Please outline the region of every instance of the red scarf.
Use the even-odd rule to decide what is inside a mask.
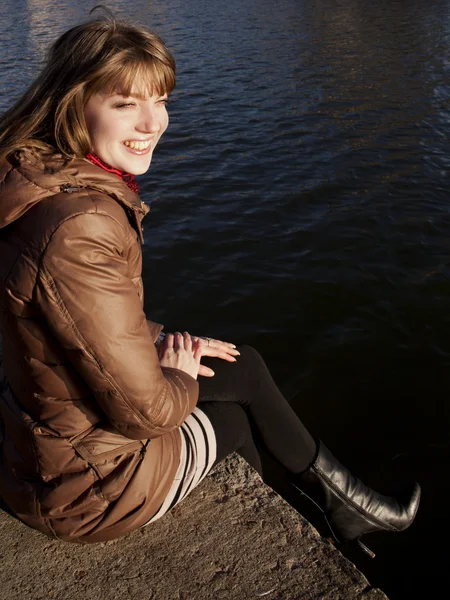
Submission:
[[[132,174],[124,172],[111,166],[103,161],[97,156],[91,153],[86,155],[86,157],[90,162],[98,166],[104,170],[117,176],[124,181],[129,188],[138,196],[140,191],[139,184],[135,180],[135,176]]]

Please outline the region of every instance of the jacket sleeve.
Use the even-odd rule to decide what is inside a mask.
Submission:
[[[181,370],[165,368],[161,369],[152,337],[135,285],[129,276],[126,249],[129,245],[131,233],[111,216],[103,213],[89,213],[71,217],[59,226],[52,235],[42,256],[36,287],[36,299],[53,334],[64,349],[72,363],[89,387],[109,420],[123,435],[135,439],[153,438],[165,434],[180,425],[195,407],[198,397],[198,382]]]
[[[163,325],[153,322],[147,319],[147,324],[149,332],[154,343],[156,343],[160,335],[163,328]]]

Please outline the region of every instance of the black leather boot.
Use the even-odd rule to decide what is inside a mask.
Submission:
[[[313,464],[304,472],[294,476],[291,480],[294,486],[313,502],[322,512],[334,538],[339,542],[347,542],[355,540],[364,551],[374,558],[374,553],[361,543],[360,538],[364,534],[381,530],[396,532],[401,531],[410,526],[414,519],[419,505],[421,490],[418,484],[414,484],[413,490],[404,498],[381,495],[363,484],[359,479],[351,474],[332,454],[323,443],[319,442],[317,456]]]

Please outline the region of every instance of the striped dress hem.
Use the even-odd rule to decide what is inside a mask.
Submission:
[[[181,439],[181,449],[179,466],[173,482],[165,499],[160,508],[151,519],[144,524],[145,526],[155,521],[168,512],[192,491],[204,478],[214,465],[217,451],[216,440],[212,425],[205,413],[196,407],[179,428],[179,432]]]

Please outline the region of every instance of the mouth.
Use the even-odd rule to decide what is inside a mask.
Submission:
[[[128,141],[123,142],[124,146],[130,151],[135,154],[145,154],[150,151],[151,145],[151,140],[145,141],[132,141],[126,140]]]

